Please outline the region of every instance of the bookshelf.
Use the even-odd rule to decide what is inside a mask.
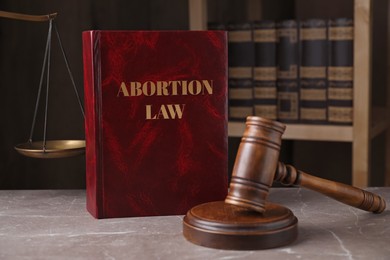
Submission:
[[[386,146],[385,151],[387,158],[390,154],[390,135],[389,118],[390,114],[389,105],[386,107],[372,107],[371,99],[372,83],[372,40],[373,0],[354,0],[353,5],[354,27],[354,91],[353,98],[354,102],[353,113],[354,120],[352,126],[320,125],[288,124],[283,139],[293,140],[328,141],[344,142],[348,142],[352,143],[352,184],[359,187],[369,187],[370,173],[371,168],[370,163],[372,154],[371,147],[371,140],[375,137],[385,132],[386,136]],[[207,0],[189,0],[189,21],[190,29],[195,30],[202,30],[207,28]],[[245,127],[244,123],[229,122],[228,127],[229,136],[234,137],[238,137],[242,135]],[[389,160],[385,160],[385,170],[386,186],[390,185],[390,164]],[[259,5],[260,1],[249,0],[248,5],[248,15],[253,17],[253,7]],[[387,93],[387,101],[390,101],[390,89]],[[388,40],[390,40],[390,36],[387,34]],[[390,75],[387,80],[390,82]]]

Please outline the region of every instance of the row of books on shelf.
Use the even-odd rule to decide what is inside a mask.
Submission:
[[[263,21],[229,24],[210,24],[208,29],[223,29],[228,30],[229,86],[229,121],[244,121],[248,115],[256,115],[288,123],[341,124],[352,125],[353,81],[353,20],[348,18],[320,19],[269,21]]]

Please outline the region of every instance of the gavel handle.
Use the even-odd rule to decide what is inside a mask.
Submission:
[[[279,162],[276,172],[274,180],[286,185],[295,185],[304,187],[323,194],[336,200],[351,206],[367,211],[375,213],[382,213],[386,207],[386,202],[382,197],[367,191],[348,185],[316,177],[296,169],[290,165],[285,165],[281,162]]]

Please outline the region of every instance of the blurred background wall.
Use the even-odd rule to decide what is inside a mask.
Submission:
[[[61,159],[35,159],[22,156],[14,150],[14,145],[27,142],[30,132],[38,88],[48,28],[48,23],[29,22],[0,18],[0,125],[0,189],[85,188],[85,156],[81,156]],[[42,1],[2,0],[0,4],[0,10],[38,15],[59,12],[56,21],[69,62],[79,91],[83,100],[83,79],[81,34],[83,30],[98,29],[137,30],[188,29],[187,1],[173,0],[168,2],[160,0],[126,1],[106,1],[96,0]],[[50,89],[47,139],[84,139],[84,123],[60,50],[55,38],[53,36],[50,78]],[[34,140],[42,140],[43,134],[43,98],[41,104],[34,134]]]
[[[12,20],[0,18],[0,177],[0,189],[74,189],[85,188],[85,156],[46,160],[29,158],[19,155],[13,148],[16,144],[26,142],[29,136],[34,110],[43,59],[48,24]],[[122,0],[110,1],[94,0],[42,1],[2,0],[0,4],[0,10],[31,14],[46,14],[58,11],[57,24],[81,98],[83,99],[83,77],[81,35],[82,31],[91,29],[124,30],[188,30],[188,2],[184,0],[150,0],[134,1]],[[51,81],[49,108],[48,139],[84,139],[83,119],[57,43],[53,39],[51,69],[50,73]],[[351,143],[284,141],[281,159],[315,175],[347,183],[351,183]],[[348,16],[352,14],[348,9],[344,10],[336,0],[323,1],[324,5],[318,5],[319,1],[301,0],[263,0],[260,17],[271,19],[301,18],[321,16],[330,17]],[[209,16],[218,15],[242,20],[245,1],[231,0],[210,0]],[[385,158],[382,138],[373,142],[373,164],[382,165]],[[229,167],[232,167],[240,138],[229,138]],[[376,187],[384,184],[384,169],[373,168],[375,172],[370,183]],[[34,140],[42,140],[43,108],[41,105],[35,132]],[[374,63],[384,76],[373,78],[385,87],[387,64],[381,61]],[[381,31],[375,33],[379,37],[389,29],[383,25]],[[380,60],[383,54],[376,52],[373,57]],[[387,50],[386,41],[379,41],[383,49]],[[352,0],[344,0],[344,4],[350,7]],[[331,8],[334,1],[340,8]],[[377,8],[378,12],[386,12],[386,9]],[[386,0],[375,1],[386,5]],[[383,90],[375,94],[380,97]]]

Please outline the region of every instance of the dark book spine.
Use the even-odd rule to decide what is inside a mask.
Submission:
[[[300,81],[300,121],[303,123],[318,123],[322,124],[327,123],[327,66],[328,60],[327,55],[328,51],[327,44],[327,22],[323,19],[310,19],[301,22],[300,36],[301,52]]]
[[[277,120],[277,99],[276,76],[276,30],[274,21],[258,21],[253,24],[253,36],[255,47],[255,66],[253,71],[254,97],[254,115],[274,120]]]
[[[224,23],[216,22],[209,22],[207,25],[208,30],[227,30],[226,25]]]
[[[86,202],[87,210],[96,218],[104,218],[103,189],[102,163],[101,130],[101,91],[100,56],[100,31],[87,31],[82,34],[83,50],[84,82],[84,91],[85,123],[86,155]]]
[[[277,64],[277,78],[276,82],[277,90],[277,115],[279,121],[287,123],[297,123],[299,119],[299,70],[298,72],[299,64],[299,48],[298,44],[299,40],[298,26],[298,22],[294,20],[285,20],[277,23],[276,27],[277,37],[277,52],[276,56]]]
[[[328,40],[329,38],[329,56],[328,79],[328,119],[329,123],[351,125],[353,121],[353,20],[348,18],[337,18],[329,21]]]
[[[253,115],[253,78],[254,56],[254,45],[252,33],[252,27],[250,23],[245,23],[241,24],[228,24],[228,64],[229,70],[228,74],[229,76],[228,80],[229,92],[229,120],[234,121],[245,121],[247,116]]]

